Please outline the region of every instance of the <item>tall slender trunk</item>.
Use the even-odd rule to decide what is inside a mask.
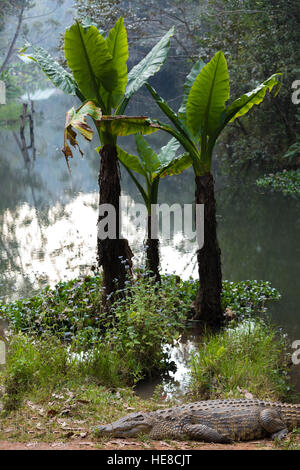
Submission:
[[[159,271],[159,242],[158,238],[154,238],[151,230],[152,220],[154,216],[155,218],[154,223],[157,224],[157,214],[151,214],[153,215],[148,215],[147,226],[146,254],[146,265],[147,271],[149,271],[156,281],[160,283],[161,279]]]
[[[114,207],[116,215],[116,239],[107,238],[103,239],[98,238],[97,243],[98,261],[98,265],[103,268],[103,285],[104,289],[103,300],[105,307],[109,307],[116,291],[125,287],[125,282],[131,272],[133,254],[126,239],[120,239],[119,210],[119,198],[121,194],[120,177],[119,167],[116,147],[110,144],[105,144],[100,151],[100,170],[98,182],[99,182],[99,204],[109,204]],[[99,216],[98,222],[103,218]]]
[[[199,280],[200,284],[195,304],[195,316],[194,318],[211,327],[220,327],[223,321],[223,315],[221,303],[222,282],[221,261],[221,251],[218,243],[216,229],[217,225],[216,220],[216,204],[214,194],[214,179],[212,174],[208,173],[204,175],[195,177],[196,189],[195,196],[196,204],[204,204],[204,244],[202,248],[198,250],[197,255],[199,270]]]
[[[23,19],[23,16],[25,8],[25,1],[22,6],[18,17],[18,21],[15,33],[12,40],[9,48],[5,58],[1,66],[0,67],[0,74],[5,70],[14,51],[14,47],[20,32],[21,27]]]

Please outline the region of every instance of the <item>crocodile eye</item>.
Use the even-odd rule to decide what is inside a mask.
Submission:
[[[135,418],[135,419],[140,420],[142,421],[144,418],[145,417],[141,414],[142,415],[137,415]]]

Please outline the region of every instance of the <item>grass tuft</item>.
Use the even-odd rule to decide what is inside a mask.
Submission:
[[[289,359],[285,337],[273,327],[258,319],[247,320],[213,335],[211,334],[205,335],[199,347],[192,357],[191,364],[191,377],[190,388],[192,395],[198,399],[206,399],[250,397],[252,395],[257,398],[275,400],[286,399],[291,392],[287,370]]]

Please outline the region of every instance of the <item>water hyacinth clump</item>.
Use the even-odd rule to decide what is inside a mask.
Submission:
[[[100,274],[93,276],[86,276],[65,282],[60,282],[52,289],[48,286],[32,297],[18,300],[14,302],[0,303],[0,317],[8,319],[11,327],[15,332],[43,332],[47,331],[68,340],[81,338],[85,342],[92,342],[108,328],[117,311],[120,315],[121,309],[127,308],[133,298],[142,299],[145,293],[145,304],[139,304],[140,314],[147,315],[150,311],[158,315],[158,319],[168,318],[170,322],[181,323],[193,316],[193,303],[196,297],[198,288],[198,280],[191,279],[183,280],[177,275],[163,275],[159,286],[155,285],[144,270],[138,270],[134,281],[127,281],[123,292],[119,292],[120,298],[113,307],[110,315],[103,311],[101,303],[102,293],[102,278]],[[222,302],[223,310],[230,309],[238,318],[257,314],[265,311],[267,301],[280,299],[280,294],[269,282],[252,280],[234,282],[224,280],[223,285]]]
[[[84,329],[90,330],[96,327],[100,312],[102,280],[101,276],[85,276],[65,282],[62,281],[56,284],[54,288],[47,286],[37,294],[29,298],[19,299],[16,302],[0,303],[0,316],[9,320],[11,328],[17,332],[43,332],[48,331],[65,339],[69,339],[75,336]]]
[[[265,304],[269,301],[276,301],[280,300],[281,296],[277,289],[271,286],[271,283],[267,281],[248,280],[236,282],[228,281],[223,281],[222,302],[224,312],[227,308],[234,313],[236,317],[241,318],[254,316],[261,313],[265,313],[267,309]]]

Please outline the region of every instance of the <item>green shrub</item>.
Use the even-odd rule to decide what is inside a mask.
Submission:
[[[191,377],[190,388],[193,395],[198,398],[205,399],[210,399],[236,397],[244,397],[249,393],[258,398],[281,399],[286,398],[290,388],[288,384],[289,378],[286,371],[288,367],[287,345],[285,337],[272,327],[261,320],[248,319],[217,334],[212,334],[205,335],[191,361]]]
[[[134,382],[133,376],[133,370],[130,364],[115,351],[114,351],[110,345],[100,341],[98,341],[94,346],[84,353],[77,354],[75,351],[72,355],[72,361],[73,367],[77,372],[77,378],[81,377],[82,380],[86,380],[110,388],[116,388],[124,386]]]
[[[115,303],[112,310],[113,323],[106,334],[106,340],[120,355],[125,357],[135,371],[135,376],[140,379],[143,374],[151,375],[156,372],[169,369],[170,365],[168,359],[169,355],[166,349],[166,344],[173,344],[174,340],[178,338],[185,325],[187,306],[178,294],[178,290],[174,290],[174,283],[165,281],[165,288],[160,289],[158,285],[143,276],[126,289],[124,298]],[[167,295],[166,291],[172,292],[174,295]]]
[[[298,197],[300,196],[300,168],[295,170],[286,170],[265,176],[257,180],[256,183],[259,187],[264,188],[268,188],[274,191],[279,191],[286,195]]]
[[[17,408],[22,401],[22,397],[30,387],[31,391],[37,388],[53,389],[59,383],[65,380],[66,375],[70,372],[70,366],[68,363],[68,354],[66,349],[58,339],[54,337],[48,337],[43,339],[31,337],[20,333],[11,338],[7,361],[3,376],[3,382],[5,390],[5,394],[3,398],[4,408],[8,411]]]
[[[67,345],[54,336],[39,337],[20,333],[12,336],[6,366],[0,377],[4,387],[4,394],[2,398],[5,411],[10,411],[18,408],[27,394],[33,395],[35,394],[42,398],[49,395],[53,391],[75,382],[79,385],[87,382],[110,387],[118,387],[126,385],[131,379],[131,372],[127,363],[116,352],[111,350],[109,345],[98,342],[89,351],[78,353],[76,344]]]

